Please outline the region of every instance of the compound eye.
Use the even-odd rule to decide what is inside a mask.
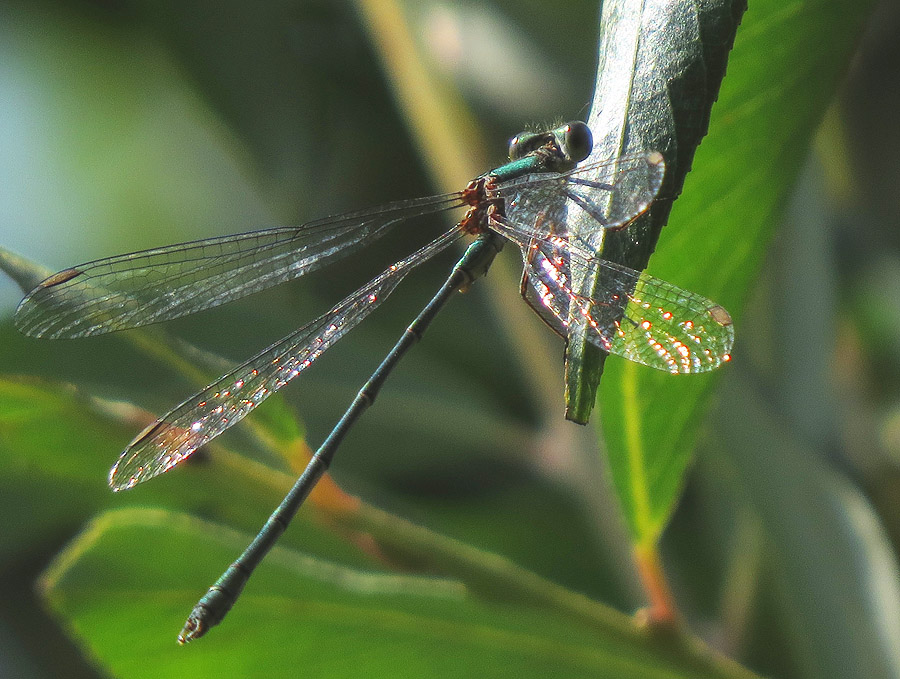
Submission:
[[[565,153],[572,162],[579,162],[585,159],[590,153],[592,149],[592,134],[589,127],[583,122],[579,121],[574,121],[565,125],[564,134]]]
[[[509,141],[508,156],[509,160],[517,160],[518,147],[520,143],[520,135],[517,135]]]
[[[538,135],[534,133],[523,132],[512,138],[509,145],[509,150],[508,154],[509,160],[516,160],[523,157],[534,150],[534,140]]]

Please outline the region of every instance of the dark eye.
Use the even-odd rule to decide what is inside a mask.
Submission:
[[[523,132],[512,138],[509,145],[509,152],[508,154],[509,160],[516,160],[523,157],[535,149],[534,141],[538,134],[527,132]]]
[[[520,135],[517,135],[510,140],[508,151],[508,157],[511,161],[517,159],[518,147],[520,143]]]
[[[590,154],[592,147],[592,134],[589,127],[584,123],[580,121],[569,122],[565,127],[564,142],[566,155],[574,162],[579,162],[583,160]]]

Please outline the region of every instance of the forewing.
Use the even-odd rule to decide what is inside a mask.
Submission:
[[[589,218],[595,221],[599,228],[611,229],[622,228],[647,209],[657,195],[663,179],[665,168],[662,154],[651,153],[585,164],[569,172],[530,175],[505,182],[497,188],[498,195],[504,199],[505,213],[508,220],[524,231],[531,231],[538,239],[552,235],[562,235],[574,240],[572,235],[559,232],[559,226]],[[573,246],[590,251],[592,244],[573,241]]]
[[[392,203],[375,209],[326,218],[297,227],[283,227],[195,241],[97,260],[62,271],[46,279],[20,303],[14,319],[18,329],[27,335],[45,338],[69,338],[90,336],[160,322],[224,304],[316,270],[383,235],[393,224],[412,216],[449,209],[463,204],[458,193]]]

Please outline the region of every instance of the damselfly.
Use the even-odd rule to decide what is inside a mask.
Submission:
[[[722,306],[671,284],[600,258],[573,224],[590,220],[595,230],[625,228],[653,202],[664,176],[662,154],[654,153],[575,165],[589,157],[593,140],[586,124],[574,121],[549,132],[520,134],[510,143],[510,162],[476,178],[461,192],[399,202],[294,226],[195,241],[102,259],[67,269],[47,278],[21,302],[14,320],[24,334],[45,338],[85,337],[164,321],[211,308],[315,271],[384,235],[392,226],[411,217],[459,208],[468,208],[460,223],[409,256],[396,263],[324,314],[229,372],[149,426],[130,443],[108,475],[113,490],[123,490],[165,472],[237,422],[302,371],[378,306],[412,269],[469,234],[475,238],[438,292],[419,314],[362,389],[254,541],[196,605],[178,639],[182,643],[201,636],[227,614],[254,569],[273,545],[330,463],[343,436],[374,399],[386,377],[452,295],[485,273],[506,240],[520,247],[524,263],[522,290],[525,300],[564,338],[572,322],[586,328],[588,338],[604,351],[671,373],[706,372],[729,360],[733,337],[731,318]],[[586,295],[574,287],[574,269],[599,271],[602,288],[599,294]]]

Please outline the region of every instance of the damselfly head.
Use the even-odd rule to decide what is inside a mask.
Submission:
[[[517,135],[510,141],[509,150],[509,159],[513,161],[524,157],[542,148],[550,147],[549,150],[568,166],[573,166],[587,157],[592,149],[592,135],[589,127],[582,121],[573,121],[552,129],[539,132],[526,131]]]
[[[586,159],[591,154],[593,141],[591,131],[586,123],[579,121],[572,121],[556,129],[553,133],[557,140],[558,145],[566,160],[574,164]]]

